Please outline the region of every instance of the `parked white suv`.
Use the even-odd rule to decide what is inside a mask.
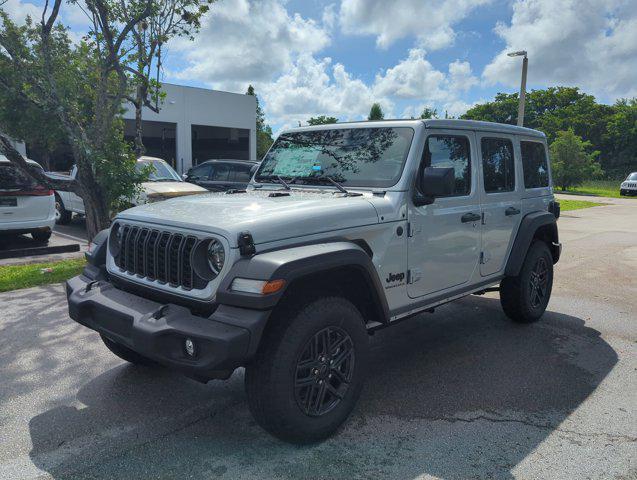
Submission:
[[[106,347],[121,358],[134,363],[158,362],[201,381],[228,378],[235,369],[244,365],[247,399],[257,423],[284,440],[302,443],[320,440],[332,434],[350,414],[361,391],[371,354],[367,334],[464,296],[498,289],[504,313],[515,322],[530,323],[539,320],[548,305],[553,283],[553,267],[561,254],[557,226],[560,205],[554,200],[546,139],[542,132],[509,125],[459,120],[408,120],[352,123],[294,129],[282,133],[269,150],[246,190],[189,197],[135,207],[117,215],[110,229],[98,233],[84,273],[66,282],[70,317],[101,334]]]
[[[141,156],[137,161],[136,167],[139,171],[148,166],[152,167],[148,180],[141,185],[142,189],[141,194],[131,202],[136,205],[155,202],[174,197],[208,192],[205,188],[184,181],[174,169],[167,162],[157,157]],[[83,200],[73,192],[56,190],[55,194],[56,224],[66,224],[70,222],[73,213],[84,215],[85,211]],[[48,173],[52,178],[63,179],[74,179],[77,173],[77,167],[74,166],[69,175]]]
[[[0,156],[0,233],[9,234],[31,234],[35,241],[44,242],[49,240],[55,221],[55,211],[54,192],[48,188],[40,186],[31,178],[25,175],[4,156]],[[37,162],[30,160],[26,160],[32,169],[44,170]]]
[[[620,190],[620,195],[624,196],[625,195],[637,195],[637,172],[631,172],[627,177],[625,181],[621,183]]]

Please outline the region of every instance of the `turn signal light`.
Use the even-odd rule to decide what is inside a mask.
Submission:
[[[231,290],[240,292],[265,295],[275,293],[281,290],[285,285],[285,280],[280,279],[268,281],[242,278],[235,278],[232,283]]]
[[[280,280],[275,280],[269,281],[263,286],[262,290],[262,294],[268,294],[275,293],[282,289],[285,285],[285,280],[279,279]]]

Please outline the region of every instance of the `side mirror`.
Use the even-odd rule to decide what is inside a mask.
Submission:
[[[433,203],[435,198],[447,196],[453,194],[455,187],[455,172],[453,168],[448,168],[426,167],[419,180],[416,193],[414,200],[415,205],[420,206]]]

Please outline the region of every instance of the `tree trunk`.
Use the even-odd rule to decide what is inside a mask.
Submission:
[[[90,242],[102,229],[110,228],[110,215],[107,206],[101,197],[94,196],[89,194],[82,197],[83,201],[84,201],[87,236]]]
[[[137,87],[135,109],[135,154],[137,158],[145,154],[146,150],[143,144],[143,123],[142,118],[143,100],[146,94],[146,88],[141,85]]]

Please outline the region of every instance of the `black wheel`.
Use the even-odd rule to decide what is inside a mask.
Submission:
[[[132,364],[141,365],[152,367],[157,365],[155,362],[137,353],[132,350],[117,343],[109,339],[103,335],[100,335],[102,340],[107,348],[114,354],[120,358]]]
[[[56,208],[55,218],[56,224],[64,225],[70,223],[72,216],[72,212],[66,210],[60,197],[56,193],[55,198],[55,210]]]
[[[45,231],[37,231],[31,232],[31,235],[36,242],[40,242],[44,243],[48,242],[52,234],[53,233],[49,230]]]
[[[553,260],[549,249],[545,242],[537,241],[532,243],[527,254],[520,273],[517,277],[507,277],[501,282],[500,291],[501,304],[506,315],[514,321],[522,323],[531,323],[540,319],[546,309],[551,295],[553,279]]]
[[[250,410],[258,423],[267,431],[285,441],[302,444],[315,442],[331,436],[347,418],[356,404],[362,388],[368,356],[368,337],[362,316],[352,303],[340,297],[326,297],[296,308],[285,308],[269,321],[271,326],[265,334],[255,359],[246,368],[245,382]]]

